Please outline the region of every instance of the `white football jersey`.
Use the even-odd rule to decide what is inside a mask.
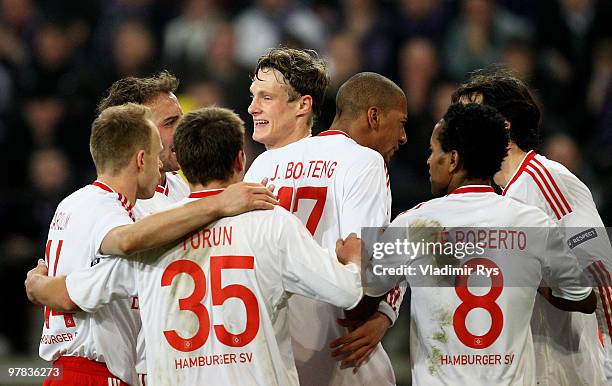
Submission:
[[[467,236],[458,237],[460,232],[477,234],[483,248],[481,253],[469,254],[462,259],[436,260],[426,253],[411,254],[403,252],[392,252],[380,260],[374,259],[372,268],[368,270],[368,295],[375,296],[383,294],[399,280],[406,279],[411,286],[411,338],[412,384],[420,385],[535,385],[535,360],[529,323],[537,289],[544,274],[558,285],[552,289],[554,295],[571,300],[582,300],[588,296],[592,289],[577,286],[581,271],[574,256],[570,253],[555,225],[541,210],[497,195],[490,186],[464,186],[444,197],[426,202],[398,216],[391,224],[381,239],[385,243],[394,243],[400,234],[412,241],[420,241],[419,232],[423,232],[424,226],[436,227],[448,235],[442,238],[455,241],[471,239]],[[462,269],[472,268],[476,271],[459,273],[449,282],[441,282],[436,273],[419,274],[422,267],[443,268],[452,262]],[[478,272],[478,266],[494,270],[488,276]],[[400,269],[392,274],[382,271],[380,267]],[[475,286],[474,280],[482,279],[483,285]]]
[[[110,303],[93,316],[84,312],[64,314],[45,308],[45,318],[39,351],[40,357],[48,361],[54,361],[60,356],[77,356],[100,362],[105,362],[111,373],[129,384],[136,384],[135,361],[136,338],[141,325],[138,311],[134,309],[132,301],[122,299]],[[45,255],[50,276],[67,275],[74,271],[91,268],[104,258],[99,249],[102,241],[108,232],[115,227],[133,223],[134,219],[131,206],[126,198],[100,181],[96,181],[91,185],[85,186],[64,199],[58,206],[50,226]]]
[[[153,197],[149,199],[138,199],[134,207],[134,212],[137,220],[143,217],[166,209],[170,206],[182,200],[188,196],[190,192],[188,185],[178,172],[166,172],[165,184],[157,186]],[[138,358],[137,361],[136,369],[139,374],[146,374],[145,348],[144,334],[141,330],[138,336],[137,353]],[[139,298],[135,297],[132,302],[137,306]]]
[[[105,259],[92,269],[75,272],[67,277],[67,287],[73,301],[88,312],[103,310],[106,304],[138,293],[147,345],[147,385],[200,385],[213,383],[220,385],[299,385],[292,352],[286,312],[288,297],[293,293],[318,299],[346,309],[356,306],[362,295],[360,270],[353,264],[345,266],[338,262],[334,253],[320,247],[300,222],[281,207],[270,211],[256,211],[222,219],[185,237],[165,249],[140,254],[135,262],[119,258]],[[193,192],[185,203],[221,190]]]
[[[333,249],[338,239],[347,237],[352,231],[361,236],[362,227],[384,227],[390,222],[391,206],[388,178],[383,158],[376,151],[359,145],[344,132],[328,130],[315,137],[308,137],[280,148],[266,151],[257,158],[246,173],[244,180],[248,182],[258,182],[267,177],[275,187],[281,206],[292,212],[303,222],[322,247]],[[335,385],[395,385],[395,380],[392,365],[381,344],[355,374],[352,368],[344,369],[331,357],[330,342],[346,334],[347,330],[337,323],[337,318],[344,318],[343,310],[333,306],[295,295],[290,299],[289,312],[293,349],[301,385],[308,386]],[[390,296],[390,304],[383,303],[382,311],[394,322],[403,294],[395,291]]]
[[[543,385],[605,384],[602,366],[604,355],[600,339],[603,339],[605,350],[605,373],[612,382],[612,311],[611,307],[612,281],[609,271],[612,247],[588,187],[564,166],[530,150],[526,155],[504,190],[503,195],[529,205],[535,206],[546,212],[560,227],[568,244],[579,259],[582,268],[592,276],[596,284],[599,297],[597,316],[562,312],[539,297],[536,302],[532,324],[538,362],[538,381]],[[578,236],[579,242],[572,241]]]
[[[149,199],[138,199],[134,207],[137,209],[144,215],[149,215],[166,209],[170,206],[182,200],[190,194],[189,187],[181,175],[176,172],[165,172],[166,178],[165,185],[157,185],[154,196]]]

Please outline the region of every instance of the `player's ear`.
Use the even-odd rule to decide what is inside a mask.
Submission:
[[[245,154],[243,150],[240,150],[235,160],[234,165],[234,169],[236,173],[241,173],[245,170],[246,164],[246,158]]]
[[[145,154],[146,156],[145,150],[142,149],[137,152],[135,157],[136,163],[136,165],[139,171],[143,169],[144,167]]]
[[[313,102],[312,97],[309,95],[305,95],[300,97],[298,101],[298,105],[297,116],[305,116],[311,113],[312,112]]]
[[[461,161],[459,153],[455,150],[450,150],[452,151],[448,152],[449,156],[449,172],[451,173],[455,173],[459,171],[460,169],[460,163]]]
[[[378,130],[380,123],[380,110],[377,106],[373,106],[368,108],[367,113],[368,124],[370,128],[374,130]]]

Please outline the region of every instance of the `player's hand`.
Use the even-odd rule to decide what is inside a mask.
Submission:
[[[261,184],[262,185],[267,187],[270,192],[274,193],[275,189],[275,185],[273,184],[268,185],[269,180],[268,180],[267,176],[266,178],[262,179]]]
[[[356,233],[350,233],[347,238],[343,240],[339,239],[336,244],[336,253],[339,261],[344,264],[354,263],[358,266],[361,266],[361,262],[362,244],[361,239],[357,237]]]
[[[35,300],[30,291],[32,283],[36,280],[38,275],[47,276],[48,274],[48,269],[44,260],[43,259],[39,259],[36,267],[29,271],[27,274],[25,282],[26,292],[28,299],[33,303],[37,305],[42,305]]]
[[[232,216],[254,210],[267,210],[272,209],[278,204],[278,200],[274,196],[272,192],[264,185],[256,183],[250,183],[241,182],[230,185],[222,193],[217,196],[220,201],[219,205],[220,213],[222,217]]]
[[[355,367],[355,371],[368,359],[370,355],[376,348],[377,344],[381,341],[391,324],[390,318],[379,312],[375,312],[367,321],[363,322],[344,319],[339,319],[338,323],[345,327],[349,327],[351,332],[331,342],[330,346],[333,350],[331,355],[336,360],[341,362],[341,368],[351,367]]]

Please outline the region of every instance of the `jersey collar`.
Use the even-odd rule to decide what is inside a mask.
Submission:
[[[216,195],[224,191],[224,190],[225,189],[221,188],[219,189],[210,189],[193,192],[192,191],[188,197],[189,198],[201,198]]]
[[[494,189],[490,186],[486,185],[466,185],[458,188],[449,193],[449,195],[453,194],[474,193],[494,193]]]
[[[328,130],[320,133],[316,136],[322,136],[339,135],[343,135],[347,137],[348,138],[350,138],[350,136],[346,133],[342,131],[338,130]]]
[[[135,218],[132,212],[134,205],[130,203],[128,199],[122,194],[114,191],[111,187],[104,183],[96,179],[91,185],[95,186],[101,189],[110,193],[114,193],[118,195],[118,199],[123,207],[128,213],[128,214],[133,221],[135,221]]]
[[[508,183],[503,190],[502,195],[505,195],[510,186],[512,185],[523,172],[526,168],[530,161],[536,156],[536,152],[532,150],[530,150],[524,157],[516,171],[511,179]]]
[[[156,192],[164,194],[166,196],[170,195],[169,194],[169,190],[168,173],[166,173],[165,184],[166,185],[158,185],[155,190]]]

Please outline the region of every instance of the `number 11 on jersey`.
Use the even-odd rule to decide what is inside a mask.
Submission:
[[[52,267],[52,274],[49,274],[49,276],[56,276],[57,269],[63,244],[63,240],[59,240],[57,243],[57,246],[55,250],[55,257],[53,260],[53,269],[51,263],[52,258],[51,254],[53,241],[50,238],[47,242],[45,250],[45,258],[49,271]],[[64,313],[45,307],[44,312],[45,317],[44,320],[45,328],[49,329],[49,320],[51,316],[64,316],[64,323],[66,328],[71,328],[76,326],[72,313]]]

